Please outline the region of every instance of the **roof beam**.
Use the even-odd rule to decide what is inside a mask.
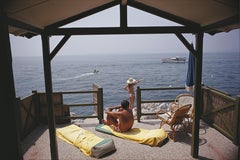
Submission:
[[[124,3],[123,2],[120,6],[120,27],[124,29],[125,27],[126,29],[128,25],[127,22],[127,5]]]
[[[181,40],[184,45],[189,51],[190,52],[196,57],[197,52],[196,51],[193,47],[185,38],[181,33],[176,33],[175,35],[177,36],[179,40]]]
[[[87,11],[76,15],[65,19],[61,21],[57,22],[46,27],[46,29],[51,29],[60,27],[73,22],[75,21],[86,17],[99,12],[112,7],[120,4],[122,2],[119,0],[116,0],[112,1],[103,5]]]
[[[182,26],[171,26],[167,27],[128,27],[123,30],[122,29],[121,27],[117,27],[95,28],[59,28],[51,30],[48,30],[48,35],[101,35],[120,34],[164,34],[184,33],[197,33],[200,31],[193,28],[186,27]]]
[[[50,54],[50,60],[52,60],[58,52],[68,40],[71,36],[69,35],[66,36],[65,35],[59,43]]]
[[[177,16],[166,12],[153,7],[148,6],[143,3],[135,1],[136,0],[128,0],[128,5],[133,7],[144,11],[160,17],[177,23],[182,25],[198,29],[200,28],[200,25],[199,24],[188,20]]]

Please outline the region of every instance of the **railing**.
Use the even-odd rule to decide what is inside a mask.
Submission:
[[[180,90],[182,90],[186,88],[184,87],[171,87],[155,88],[140,88],[138,85],[136,92],[137,109],[137,118],[138,122],[140,122],[141,116],[148,115],[156,115],[156,113],[146,113],[142,112],[142,104],[147,103],[167,103],[174,102],[175,99],[174,98],[172,99],[166,99],[150,100],[142,100],[142,92],[146,92],[147,90],[147,92],[158,91],[160,92],[161,91]],[[176,93],[176,97],[178,94],[179,93]]]
[[[18,118],[17,122],[18,124],[18,128],[20,132],[20,135],[21,139],[22,139],[32,131],[39,123],[39,113],[37,101],[37,97],[35,93],[32,93],[32,94],[26,97],[21,100],[20,97],[17,97],[16,100],[16,106],[17,104],[16,110],[17,108],[17,113],[19,113],[17,118]]]
[[[69,122],[69,120],[74,119],[96,118],[98,118],[100,124],[103,117],[103,91],[101,87],[96,84],[93,84],[93,90],[81,91],[72,91],[58,92],[54,92],[53,95],[54,110],[56,118],[56,122],[58,123],[62,123]],[[82,95],[84,94],[88,94],[86,95],[93,94],[91,95],[93,98],[93,102],[89,103],[72,103],[64,101],[64,97],[70,95],[70,97],[74,95]],[[90,106],[94,106],[94,110],[95,114],[89,115],[82,115],[84,116],[76,115],[71,115],[70,112],[70,107],[77,107],[81,108],[86,107],[92,107]],[[46,120],[47,112],[47,108],[46,104],[45,93],[38,93],[41,113],[42,120]]]
[[[203,108],[202,119],[204,119],[208,124],[212,126],[229,139],[235,144],[239,146],[240,137],[240,133],[239,129],[240,125],[240,95],[235,98],[231,97],[230,95],[226,93],[207,86],[203,86],[202,88],[203,94]]]
[[[93,90],[91,91],[77,91],[63,92],[59,92],[63,95],[62,96],[66,95],[79,94],[93,94],[93,103],[80,103],[68,104],[63,102],[64,105],[62,106],[70,108],[71,107],[85,107],[94,106],[94,113],[93,115],[81,116],[72,115],[66,116],[62,116],[57,119],[71,119],[88,118],[98,118],[100,124],[103,118],[103,89],[99,86],[97,84],[93,84]]]
[[[239,146],[240,140],[240,96],[237,96],[236,99],[225,93],[209,87],[203,85],[202,89],[203,95],[203,109],[202,118],[210,125],[214,127],[224,135],[228,138],[233,141],[233,143]],[[100,124],[103,117],[103,89],[99,86],[93,83],[93,90],[89,91],[81,91],[59,92],[53,92],[53,98],[54,110],[57,123],[63,123],[68,122],[72,119],[83,118],[98,118]],[[37,126],[39,122],[47,122],[47,114],[46,97],[45,93],[38,93],[37,91],[33,91],[31,95],[23,99],[17,98],[17,110],[19,114],[18,118],[19,128],[21,134],[21,138],[23,138],[29,133]],[[147,103],[170,103],[174,101],[174,98],[170,99],[143,100],[142,93],[145,92],[162,91],[184,90],[186,87],[178,87],[156,88],[140,88],[138,85],[137,90],[137,119],[139,123],[141,116],[148,115],[156,115],[156,113],[142,113],[142,104]],[[93,99],[93,103],[72,103],[66,104],[63,99],[63,95],[70,95],[73,94],[92,94]],[[89,106],[94,106],[94,110],[95,114],[90,115],[86,116],[78,116],[70,115],[69,107],[87,107]],[[179,93],[175,93],[176,97]]]
[[[207,86],[202,86],[202,96],[203,104],[201,118],[211,126],[212,126],[229,139],[235,144],[239,146],[240,146],[240,95],[235,98],[231,97],[229,94]],[[184,87],[177,87],[157,88],[141,88],[138,86],[136,91],[137,97],[137,119],[139,123],[142,115],[156,115],[156,113],[143,113],[142,110],[142,104],[147,103],[170,103],[174,101],[174,99],[169,99],[147,100],[142,100],[143,96],[142,97],[142,92],[156,91],[160,91],[181,90],[186,88]],[[178,95],[177,93],[176,96]]]
[[[93,90],[87,91],[78,91],[58,92],[54,92],[53,94],[53,98],[54,112],[56,120],[56,123],[66,123],[70,122],[71,119],[86,118],[98,118],[100,124],[103,118],[103,89],[99,86],[97,84],[93,84]],[[40,123],[47,123],[47,110],[46,95],[44,92],[42,93],[36,91],[32,91],[32,94],[22,99],[16,97],[17,105],[18,118],[19,118],[18,124],[22,140],[26,135],[27,135],[32,132],[35,127]],[[85,94],[92,94],[93,99],[93,103],[64,103],[64,98],[62,98],[66,95],[75,95],[78,94],[80,95]],[[88,106],[93,106],[93,110],[94,114],[90,115],[82,116],[71,115],[70,112],[70,107],[90,107]]]

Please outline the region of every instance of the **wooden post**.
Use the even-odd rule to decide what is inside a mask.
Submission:
[[[104,119],[103,114],[103,89],[102,88],[98,88],[97,101],[98,105],[98,109],[97,113],[98,111],[98,117],[100,125],[102,122],[103,117]]]
[[[98,96],[98,92],[97,93],[95,92],[93,94],[93,103],[96,103],[97,105],[94,105],[94,114],[98,115]],[[93,91],[97,91],[98,91],[99,86],[97,84],[93,83],[92,87]]]
[[[138,122],[140,122],[141,114],[141,91],[139,86],[137,86],[137,92],[136,90],[137,96],[137,118]]]
[[[2,140],[0,145],[2,149],[1,154],[2,152],[1,157],[4,157],[4,159],[17,159],[15,160],[23,159],[20,142],[20,134],[19,129],[17,125],[18,117],[19,113],[18,115],[16,108],[16,99],[14,81],[12,66],[12,60],[10,43],[9,36],[7,16],[5,12],[4,11],[4,6],[3,2],[0,2],[0,17],[1,21],[0,30],[0,73],[1,77],[0,82],[0,88],[1,114],[2,112],[1,121],[1,128],[5,130],[1,133]]]
[[[196,34],[196,51],[197,53],[195,57],[195,66],[194,89],[194,114],[193,123],[192,136],[193,134],[191,149],[191,155],[195,158],[199,157],[198,156],[199,146],[199,128],[200,120],[202,109],[202,84],[201,86],[202,78],[202,65],[203,39],[203,32]]]
[[[39,125],[40,121],[40,105],[39,98],[37,90],[32,90],[32,94],[35,94],[33,96],[35,105],[36,113],[36,120]]]
[[[55,116],[53,106],[54,108],[52,97],[53,92],[52,87],[51,67],[50,50],[49,43],[49,39],[48,35],[44,34],[42,34],[42,47],[43,53],[44,71],[45,85],[46,95],[48,114],[48,124],[49,128],[50,144],[51,155],[51,159],[56,160],[58,160],[58,150],[56,138]]]

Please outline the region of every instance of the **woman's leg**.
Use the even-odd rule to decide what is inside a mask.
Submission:
[[[135,100],[135,96],[133,95],[130,96],[130,101],[129,108],[132,109],[133,109]]]

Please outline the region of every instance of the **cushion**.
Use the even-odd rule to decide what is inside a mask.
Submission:
[[[100,142],[94,146],[92,147],[91,152],[92,152],[91,156],[97,158],[99,158],[107,154],[108,153],[116,151],[115,145],[113,140],[111,139],[108,139],[104,140]]]

